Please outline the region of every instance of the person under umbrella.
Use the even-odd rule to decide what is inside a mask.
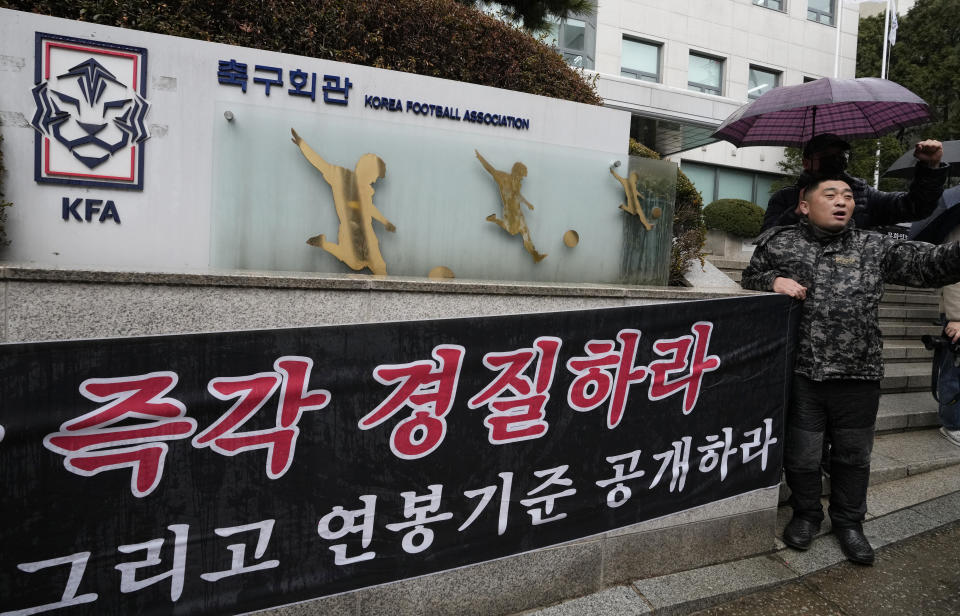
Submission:
[[[823,78],[801,84],[775,88],[739,108],[725,120],[713,135],[738,147],[764,145],[804,147],[804,171],[825,172],[845,172],[849,145],[844,139],[875,138],[928,122],[930,118],[929,105],[912,91],[893,81],[869,77],[848,79]],[[929,168],[917,173],[910,191],[906,193],[884,193],[871,188],[862,180],[844,174],[844,179],[853,188],[856,207],[853,220],[860,228],[880,226],[924,218],[937,204],[947,172],[939,169],[943,146],[937,141],[929,140],[918,143],[914,155]],[[780,191],[771,198],[761,229],[797,223],[800,192],[795,186]]]
[[[853,216],[854,223],[857,227],[866,229],[922,219],[929,215],[935,208],[942,194],[951,166],[941,163],[943,152],[941,141],[927,140],[917,143],[914,149],[916,161],[912,182],[907,192],[884,192],[871,187],[865,180],[848,175],[846,171],[850,147],[849,143],[834,134],[826,133],[815,136],[807,142],[803,150],[802,164],[806,172],[841,174],[853,191],[856,204]],[[773,194],[769,200],[762,225],[761,232],[776,226],[795,224],[800,220],[799,202],[801,198],[800,188],[795,185],[786,187]]]

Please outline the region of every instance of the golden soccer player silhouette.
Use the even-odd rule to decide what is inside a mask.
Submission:
[[[300,137],[292,128],[293,141],[307,160],[322,173],[324,179],[330,185],[339,222],[338,239],[337,243],[328,242],[323,234],[309,238],[307,244],[320,247],[340,260],[354,270],[369,268],[373,274],[386,275],[386,264],[381,254],[378,239],[373,229],[372,220],[376,219],[384,225],[387,231],[395,232],[396,228],[374,205],[372,199],[374,192],[373,183],[385,176],[385,162],[374,154],[364,154],[358,161],[353,171],[327,162]]]
[[[520,192],[522,182],[527,173],[526,166],[519,162],[514,163],[511,174],[496,169],[489,164],[476,149],[475,154],[485,169],[489,172],[498,185],[503,207],[503,219],[498,218],[495,214],[489,215],[486,220],[495,223],[512,235],[521,234],[525,249],[533,256],[534,262],[538,263],[549,255],[537,252],[530,237],[529,232],[521,207],[521,203],[533,210],[534,206],[525,199]]]
[[[638,193],[637,186],[639,178],[636,172],[630,172],[627,178],[620,176],[615,172],[612,166],[609,171],[622,185],[626,195],[627,201],[627,205],[620,203],[619,208],[629,213],[637,215],[647,231],[651,231],[652,225],[647,221],[639,201],[644,198]]]

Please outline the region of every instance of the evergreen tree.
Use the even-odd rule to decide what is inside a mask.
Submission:
[[[545,29],[552,17],[563,19],[576,14],[591,14],[595,11],[594,2],[590,0],[520,0],[489,2],[482,0],[455,0],[459,3],[469,5],[476,5],[495,4],[502,8],[505,17],[520,24],[529,31],[536,31]]]
[[[896,44],[890,48],[887,78],[906,87],[924,99],[930,106],[933,117],[931,123],[908,131],[906,136],[910,142],[925,138],[944,140],[960,139],[960,21],[956,20],[957,0],[918,0],[909,12],[899,18]],[[859,21],[857,77],[880,77],[884,16],[880,15]]]

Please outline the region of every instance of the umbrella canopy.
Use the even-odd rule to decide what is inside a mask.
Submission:
[[[938,244],[942,243],[949,232],[960,223],[960,207],[956,207],[960,202],[960,185],[944,191],[940,200],[931,215],[922,220],[912,223],[908,237],[913,240],[923,241]]]
[[[883,174],[884,177],[897,177],[901,178],[912,179],[917,160],[914,156],[912,150],[906,153],[896,160]],[[960,175],[960,141],[955,140],[942,142],[943,150],[943,155],[941,162],[950,164],[950,175],[955,176]]]
[[[876,78],[838,79],[823,78],[803,84],[776,88],[740,108],[727,118],[713,136],[728,141],[736,146],[773,145],[801,147],[816,134],[831,133],[850,139],[881,136],[899,129],[924,123],[930,118],[929,107],[921,98],[902,86],[892,81]]]

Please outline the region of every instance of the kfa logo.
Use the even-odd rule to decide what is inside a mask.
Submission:
[[[36,182],[143,190],[144,140],[150,137],[144,120],[150,105],[144,96],[147,79],[147,49],[46,34],[37,32],[36,39],[35,86],[32,91],[37,109],[31,123],[37,132],[35,144],[35,178]]]

